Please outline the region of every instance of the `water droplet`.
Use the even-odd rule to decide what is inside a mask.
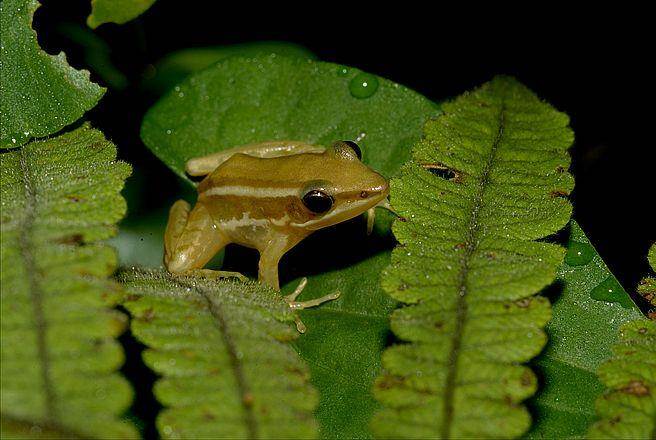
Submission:
[[[166,132],[166,134],[170,135],[172,131],[173,130],[167,129]]]
[[[567,254],[566,252],[565,261],[569,266],[580,266],[584,265],[588,263],[593,259],[594,255],[594,250],[590,244],[570,241],[568,245]]]
[[[590,293],[591,298],[600,301],[619,303],[623,308],[632,308],[633,304],[629,296],[625,293],[623,289],[616,279],[611,275],[593,289]]]
[[[377,90],[379,85],[378,80],[375,76],[367,73],[362,72],[354,77],[349,84],[349,90],[352,96],[356,98],[363,99],[369,98],[374,95]]]
[[[337,74],[342,77],[347,76],[349,72],[349,70],[347,67],[343,66],[339,66],[337,70]]]

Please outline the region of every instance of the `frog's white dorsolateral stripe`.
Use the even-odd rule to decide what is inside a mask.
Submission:
[[[271,198],[282,197],[299,196],[299,189],[290,187],[262,187],[246,186],[231,185],[227,186],[219,186],[208,189],[201,194],[204,196],[235,196],[257,198]]]

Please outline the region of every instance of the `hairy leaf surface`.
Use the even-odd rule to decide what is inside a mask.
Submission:
[[[526,437],[533,438],[579,438],[584,435],[595,417],[594,403],[604,388],[595,376],[598,366],[611,355],[611,346],[616,342],[620,326],[642,316],[625,291],[609,270],[578,224],[571,220],[567,253],[558,273],[558,282],[554,289],[547,291],[545,295],[553,298],[553,317],[546,327],[548,342],[546,348],[534,362],[534,368],[540,378],[540,386],[536,395],[528,402],[535,421]]]
[[[115,268],[116,257],[112,248],[96,242],[114,234],[116,222],[125,214],[125,203],[119,193],[130,170],[127,164],[116,161],[116,149],[97,131],[84,126],[69,133],[44,141],[34,141],[19,149],[0,155],[0,192],[2,200],[1,229],[2,233],[1,252],[1,384],[2,438],[39,436],[120,438],[137,436],[133,427],[117,418],[131,402],[131,391],[126,381],[114,372],[123,363],[123,353],[115,338],[126,325],[125,316],[109,308],[119,297],[119,287],[108,278]]]
[[[41,137],[53,134],[78,119],[98,102],[105,90],[89,80],[89,72],[76,70],[69,66],[63,53],[53,56],[46,53],[39,47],[36,34],[32,27],[32,17],[39,4],[37,0],[2,0],[0,6],[0,99],[0,148],[7,148],[21,145],[35,137]]]
[[[317,392],[310,386],[308,368],[288,343],[297,337],[296,329],[287,322],[294,320],[291,309],[279,294],[256,283],[242,283],[194,278],[172,277],[164,270],[134,270],[121,271],[119,278],[133,298],[125,304],[133,316],[132,332],[149,347],[144,356],[145,362],[163,377],[155,386],[156,397],[166,408],[159,416],[157,422],[160,435],[170,438],[315,438],[318,430],[313,414],[317,401]]]
[[[644,318],[622,325],[619,342],[613,347],[613,358],[601,365],[598,371],[599,379],[609,389],[598,399],[596,407],[598,416],[602,419],[592,426],[588,434],[589,438],[652,439],[656,437],[656,322]]]
[[[111,22],[119,24],[125,23],[134,19],[143,13],[153,5],[156,0],[91,0],[92,8],[91,14],[87,17],[87,25],[92,28],[96,28],[102,24]]]
[[[376,381],[376,396],[385,407],[371,421],[375,434],[382,437],[516,437],[530,426],[530,415],[520,403],[536,391],[536,377],[529,368],[520,365],[540,352],[547,340],[543,328],[552,315],[548,301],[533,294],[553,282],[564,253],[562,247],[538,240],[553,234],[568,222],[572,207],[565,197],[572,190],[573,178],[566,172],[570,161],[567,151],[573,139],[566,115],[557,112],[512,78],[498,77],[478,89],[442,106],[444,113],[426,124],[425,137],[415,148],[412,161],[404,167],[401,178],[392,180],[392,203],[408,221],[395,223],[394,232],[400,244],[393,252],[391,264],[383,278],[383,287],[396,299],[409,305],[393,312],[391,324],[395,334],[406,343],[390,347],[383,355],[384,374]]]
[[[163,98],[147,113],[142,128],[142,137],[147,145],[180,176],[184,176],[184,163],[190,158],[238,145],[274,139],[297,139],[326,145],[338,139],[357,139],[363,151],[363,161],[385,175],[392,175],[408,157],[411,145],[420,138],[423,121],[439,112],[433,103],[402,86],[359,70],[333,64],[270,55],[248,59],[232,57],[193,75]],[[308,276],[310,280],[300,299],[308,299],[340,290],[341,297],[316,309],[300,312],[309,331],[298,339],[297,348],[310,365],[313,383],[319,388],[320,402],[317,412],[322,436],[347,438],[371,436],[366,423],[376,406],[370,389],[380,366],[380,351],[386,340],[388,329],[387,317],[395,304],[379,287],[379,274],[389,258],[390,240],[383,238],[388,230],[385,221],[377,222],[377,232],[367,238],[362,218],[320,231],[305,240],[286,255],[280,267],[283,290],[291,290],[298,284],[287,280]],[[244,271],[244,257],[233,263],[234,249],[226,251],[226,269]]]
[[[315,55],[304,47],[290,43],[273,41],[258,42],[220,46],[199,47],[184,49],[170,53],[155,63],[153,75],[146,78],[142,84],[145,89],[157,95],[161,95],[168,91],[191,74],[202,70],[228,57],[234,56],[249,57],[260,57],[272,54],[289,57],[297,57],[305,59],[316,59]]]

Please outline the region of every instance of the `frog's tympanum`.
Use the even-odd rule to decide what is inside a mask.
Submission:
[[[285,253],[314,231],[348,220],[365,212],[369,213],[368,230],[373,226],[373,209],[378,206],[388,208],[389,185],[385,178],[362,163],[360,149],[353,141],[340,141],[327,148],[294,141],[276,141],[243,146],[188,161],[185,169],[191,176],[206,176],[197,187],[198,198],[193,210],[186,201],[179,200],[171,208],[165,236],[165,264],[170,273],[177,274],[200,271],[207,276],[241,276],[240,274],[202,269],[211,258],[230,242],[257,249],[260,253],[259,268],[259,280],[279,291],[278,263]],[[287,298],[293,308],[303,308],[313,306],[337,297],[337,293],[306,302],[294,301],[306,283],[304,279],[295,292]]]

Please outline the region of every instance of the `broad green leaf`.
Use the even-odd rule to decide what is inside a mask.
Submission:
[[[188,159],[244,144],[268,140],[291,139],[325,145],[340,139],[358,140],[366,162],[386,175],[397,169],[409,155],[409,147],[419,136],[419,128],[427,116],[437,113],[434,104],[410,90],[384,79],[352,68],[294,57],[283,57],[272,54],[261,58],[232,57],[190,77],[153,106],[145,116],[141,132],[142,139],[151,150],[180,176],[186,179],[184,165]]]
[[[621,325],[631,320],[641,317],[639,310],[634,306],[629,296],[616,280],[577,223],[573,220],[570,224],[570,234],[565,259],[559,270],[558,283],[552,291],[558,296],[553,299],[553,317],[546,328],[549,341],[544,352],[533,362],[540,379],[540,388],[536,396],[528,403],[536,420],[527,436],[531,438],[570,438],[583,436],[594,418],[594,402],[603,389],[597,378],[596,371],[599,364],[610,356],[612,346],[615,342]]]
[[[36,33],[32,28],[32,17],[39,4],[37,0],[3,0],[0,4],[0,96],[0,148],[8,148],[22,145],[32,138],[51,135],[77,120],[88,110],[94,107],[104,93],[105,89],[89,81],[89,72],[76,70],[69,66],[63,53],[53,56],[46,53],[38,46]]]
[[[166,408],[159,415],[157,423],[160,434],[166,438],[315,438],[318,431],[313,412],[317,403],[317,392],[310,386],[308,368],[288,343],[299,335],[293,326],[294,316],[288,304],[274,291],[256,283],[242,283],[170,276],[166,271],[134,269],[120,272],[119,279],[132,297],[125,305],[133,316],[131,331],[148,347],[144,355],[145,363],[163,377],[155,385],[155,395]]]
[[[1,386],[2,438],[39,436],[121,438],[137,436],[133,426],[118,419],[130,404],[132,394],[128,383],[115,372],[123,362],[123,353],[115,338],[126,326],[125,316],[110,308],[120,297],[119,287],[107,277],[115,270],[116,256],[113,249],[97,242],[115,234],[115,223],[125,214],[125,203],[119,193],[130,170],[127,164],[116,161],[116,148],[97,131],[86,126],[45,141],[34,141],[16,150],[0,154],[0,192],[2,200],[0,261],[1,265]]]
[[[656,319],[656,277],[650,276],[644,278],[640,283],[637,290],[649,303],[653,308],[650,315],[651,319]],[[649,249],[648,260],[653,272],[656,272],[656,243]]]
[[[381,282],[392,297],[407,304],[393,313],[390,327],[403,343],[388,348],[383,355],[383,373],[376,382],[376,398],[385,406],[371,421],[375,435],[382,437],[445,438],[517,437],[530,428],[530,414],[520,403],[536,391],[537,380],[530,368],[520,365],[539,353],[547,341],[543,328],[552,315],[548,300],[534,294],[553,282],[565,251],[561,247],[541,240],[567,225],[572,208],[565,196],[573,189],[573,179],[567,172],[570,161],[567,151],[573,140],[568,117],[539,100],[533,93],[511,78],[497,77],[480,88],[442,106],[444,113],[426,124],[424,139],[414,148],[412,161],[405,166],[400,178],[392,180],[391,200],[406,222],[396,222],[393,230],[400,244],[392,254],[392,261]]]
[[[154,65],[152,70],[148,70],[144,75],[143,87],[156,95],[161,95],[168,91],[191,74],[204,69],[228,57],[234,56],[251,57],[259,57],[274,54],[281,56],[296,57],[307,59],[315,59],[315,55],[305,48],[291,43],[272,41],[217,46],[190,48],[172,52],[161,59]]]
[[[92,28],[95,28],[102,24],[110,22],[121,24],[125,23],[134,19],[143,13],[155,3],[155,0],[91,0],[92,10],[87,19],[87,25]]]
[[[192,76],[158,102],[146,115],[142,128],[142,137],[147,145],[180,176],[184,176],[184,163],[190,158],[238,145],[274,139],[297,139],[325,145],[337,139],[357,139],[363,151],[365,163],[387,175],[392,175],[409,156],[410,146],[419,139],[424,120],[439,113],[436,106],[416,93],[382,78],[353,69],[333,64],[270,55],[262,58],[230,58]],[[338,300],[301,313],[309,330],[296,342],[300,352],[310,365],[313,383],[319,388],[320,402],[317,412],[323,437],[346,438],[371,436],[365,423],[376,406],[369,391],[380,364],[380,349],[386,341],[388,326],[386,317],[393,306],[392,302],[378,286],[380,269],[386,264],[391,243],[380,236],[385,234],[383,222],[379,223],[380,234],[366,238],[364,224],[359,220],[318,232],[291,251],[280,266],[282,280],[309,275],[309,283],[300,299],[309,299],[339,289],[342,295]],[[297,285],[295,281],[283,288],[287,291]],[[244,266],[230,266],[231,270],[244,270]],[[227,250],[226,259],[230,260],[231,250]]]
[[[598,399],[596,407],[598,416],[602,419],[593,425],[588,433],[588,438],[652,439],[656,438],[656,322],[643,318],[621,326],[619,342],[613,346],[613,357],[598,368],[599,379],[609,389]]]

